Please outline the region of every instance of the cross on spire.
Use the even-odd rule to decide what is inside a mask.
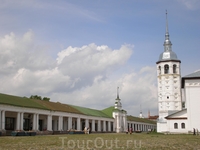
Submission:
[[[167,14],[168,14],[166,9],[166,35],[168,32],[168,23]]]
[[[117,87],[117,99],[119,99],[119,87]]]

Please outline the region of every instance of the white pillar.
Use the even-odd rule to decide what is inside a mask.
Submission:
[[[32,123],[33,121],[32,126],[32,130],[36,130],[36,114],[33,114],[33,118]]]
[[[101,122],[102,121],[98,120],[98,130],[100,133],[101,129]]]
[[[118,114],[115,119],[116,119],[116,131],[118,134],[118,129],[119,125],[118,124],[119,120],[117,119],[119,119]]]
[[[95,131],[95,120],[92,120],[92,131]]]
[[[5,111],[3,109],[2,114],[2,130],[5,130]]]
[[[111,129],[111,123],[112,122],[108,121],[108,130],[110,133]]]
[[[68,117],[68,129],[69,131],[72,127],[72,117]]]
[[[77,130],[81,131],[80,130],[80,118],[78,116],[77,121]]]
[[[115,120],[113,123],[113,131],[117,131],[114,129],[116,128],[115,125]]]
[[[87,127],[88,129],[89,125],[89,120],[87,119],[85,119],[85,127]]]
[[[16,130],[20,130],[20,112],[17,112],[16,125]]]
[[[63,129],[64,131],[68,130],[67,121],[66,116],[63,120]]]
[[[1,109],[0,111],[0,131],[2,128],[1,129],[2,125],[2,115],[1,117],[2,113],[1,115]]]
[[[61,131],[63,130],[63,116],[59,116],[58,119],[58,130]]]
[[[22,113],[24,112],[20,113],[20,130],[23,130],[24,118],[24,113]]]
[[[47,129],[48,131],[52,131],[52,115],[48,115],[47,118]]]
[[[36,114],[36,130],[39,130],[39,114]]]
[[[105,133],[106,129],[106,121],[103,121],[103,130]]]

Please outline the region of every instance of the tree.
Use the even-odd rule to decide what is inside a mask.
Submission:
[[[32,95],[31,94],[30,99],[37,99],[42,100],[42,97],[37,95]]]
[[[50,101],[50,98],[46,97],[41,98],[43,97],[36,95],[32,95],[31,94],[30,99],[35,99],[47,101]]]
[[[50,101],[50,98],[46,97],[42,97],[44,98],[42,100],[46,101]]]

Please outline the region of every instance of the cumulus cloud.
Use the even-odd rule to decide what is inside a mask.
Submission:
[[[101,45],[99,46],[93,43],[80,47],[69,47],[59,52],[56,59],[51,58],[48,54],[46,49],[35,44],[33,31],[29,31],[19,38],[13,32],[0,38],[0,81],[2,84],[0,88],[0,92],[22,96],[38,95],[50,97],[51,101],[55,101],[87,107],[101,109],[114,105],[116,94],[116,88],[120,86],[120,96],[124,109],[128,111],[129,114],[139,114],[139,107],[141,104],[144,109],[150,108],[155,110],[156,98],[156,91],[155,80],[156,76],[154,67],[144,67],[138,72],[131,72],[129,73],[118,71],[123,66],[128,65],[127,62],[130,58],[133,52],[133,46],[129,45],[123,45],[118,49],[114,50],[105,45]]]
[[[200,9],[200,1],[198,0],[179,0],[177,1],[184,5],[187,9],[192,10]]]

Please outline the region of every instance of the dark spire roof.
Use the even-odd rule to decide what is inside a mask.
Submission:
[[[177,56],[172,50],[172,44],[169,37],[168,21],[167,14],[168,16],[167,9],[166,12],[166,25],[165,38],[164,45],[163,43],[164,48],[164,52],[160,54],[160,55],[159,59],[157,63],[164,61],[170,61],[168,60],[172,61],[171,60],[175,61],[179,61],[180,63],[180,60],[178,60]]]

